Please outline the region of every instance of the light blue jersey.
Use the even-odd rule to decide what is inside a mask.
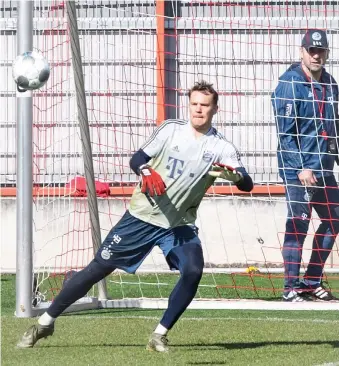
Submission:
[[[132,215],[141,220],[163,228],[175,227],[195,223],[197,216],[197,210],[207,190],[213,183],[215,179],[207,174],[213,163],[219,163],[238,168],[243,166],[240,160],[240,154],[234,145],[225,139],[215,128],[211,127],[207,134],[197,138],[190,122],[179,120],[167,120],[157,128],[149,139],[141,148],[152,159],[148,164],[160,174],[167,187],[164,195],[151,197],[141,192],[139,184],[135,189],[131,199],[129,211]]]

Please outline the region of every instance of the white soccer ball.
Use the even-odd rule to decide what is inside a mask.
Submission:
[[[49,77],[50,73],[50,68],[48,63],[46,59],[38,52],[30,51],[31,52],[26,52],[18,56],[14,61],[12,70],[14,79],[17,85],[18,91],[23,92],[27,90],[33,90],[41,88],[47,81]]]

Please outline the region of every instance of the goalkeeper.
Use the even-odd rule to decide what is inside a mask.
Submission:
[[[334,296],[322,285],[323,268],[330,253],[339,230],[339,191],[333,172],[334,164],[338,159],[337,133],[338,113],[338,85],[332,76],[323,68],[329,56],[329,47],[326,33],[321,30],[313,29],[307,31],[303,38],[300,53],[301,62],[293,65],[280,77],[278,86],[272,96],[272,102],[277,126],[278,140],[278,157],[279,173],[285,184],[288,207],[288,217],[286,223],[286,230],[283,247],[283,256],[285,268],[285,279],[283,300],[291,302],[299,302],[309,300],[321,300],[326,301],[335,300]],[[307,269],[302,281],[299,280],[303,244],[307,234],[313,207],[316,211],[321,221],[314,238],[311,256]]]
[[[168,352],[167,332],[171,329],[194,298],[203,272],[204,262],[201,244],[195,224],[198,208],[208,188],[212,185],[217,177],[235,183],[239,190],[250,192],[253,187],[252,180],[241,163],[239,153],[235,146],[222,135],[211,125],[212,119],[218,108],[218,94],[211,85],[203,81],[194,85],[189,91],[189,99],[190,121],[178,120],[168,120],[158,127],[141,148],[131,158],[130,167],[140,178],[140,183],[134,190],[129,209],[110,232],[102,244],[93,261],[69,280],[48,309],[39,319],[37,324],[30,327],[24,334],[17,346],[21,348],[33,347],[39,339],[54,334],[54,320],[68,307],[77,300],[86,295],[93,285],[118,268],[133,274],[156,244],[161,248],[170,268],[180,270],[180,277],[169,298],[168,306],[160,322],[151,335],[146,349],[162,352]]]

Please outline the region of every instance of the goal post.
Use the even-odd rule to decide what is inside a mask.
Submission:
[[[32,191],[33,181],[32,177],[33,165],[32,155],[33,149],[32,127],[33,123],[33,108],[32,91],[27,91],[22,93],[17,92],[17,152],[16,169],[17,175],[16,216],[17,227],[16,246],[17,254],[16,259],[16,316],[21,317],[32,317],[33,266],[32,255],[33,232],[32,228],[33,214]],[[17,55],[33,49],[33,2],[22,0],[18,2]]]
[[[51,77],[43,88],[32,93],[32,165],[23,166],[32,173],[30,186],[21,182],[19,169],[11,168],[16,157],[19,165],[22,146],[16,138],[16,117],[13,111],[23,98],[17,98],[10,70],[19,40],[15,31],[16,3],[10,0],[4,10],[4,20],[0,20],[2,40],[8,55],[2,72],[8,87],[0,96],[0,123],[7,133],[1,144],[1,200],[7,203],[4,224],[11,228],[13,196],[20,203],[20,186],[29,191],[25,198],[30,200],[32,215],[27,227],[32,229],[31,249],[32,267],[17,264],[17,280],[25,267],[26,291],[17,285],[18,297],[25,296],[24,308],[31,310],[16,316],[34,316],[44,311],[63,286],[64,280],[87,265],[92,259],[95,248],[125,212],[138,177],[129,169],[129,159],[164,118],[188,119],[188,90],[196,80],[204,79],[212,83],[219,93],[220,109],[214,120],[215,127],[239,148],[246,168],[255,181],[254,191],[247,194],[224,182],[218,181],[207,193],[199,209],[197,223],[205,257],[204,274],[191,308],[249,309],[338,310],[338,303],[285,304],[281,300],[284,267],[281,252],[285,232],[286,208],[283,185],[278,176],[276,152],[276,132],[270,98],[280,76],[298,57],[299,47],[304,30],[314,27],[327,29],[331,47],[331,55],[328,65],[329,72],[339,80],[338,57],[339,1],[311,3],[306,9],[299,1],[269,4],[256,2],[247,5],[234,1],[153,1],[84,0],[73,2],[40,0],[31,2],[32,10],[32,48],[42,53],[51,65]],[[168,295],[178,279],[178,272],[170,272],[160,250],[156,247],[134,276],[118,271],[106,278],[107,296],[100,293],[97,287],[67,310],[129,307],[166,308]],[[338,246],[337,242],[325,267],[325,276],[334,294],[339,294],[339,263]],[[319,223],[318,217],[313,217],[303,252],[302,273],[309,262],[313,236]],[[74,56],[72,42],[76,39],[66,10],[75,4],[79,55]],[[15,268],[8,250],[2,272],[13,272]],[[17,230],[22,230],[21,224],[27,211],[18,209]],[[94,194],[96,184],[108,184],[109,189]],[[86,134],[78,127],[88,119]],[[78,89],[77,79],[83,77],[84,88]],[[83,70],[74,70],[74,57]],[[18,134],[20,125],[27,129],[28,123],[18,121]],[[29,262],[29,252],[19,258]],[[99,217],[97,231],[92,218]],[[90,155],[89,168],[83,166]],[[13,146],[18,143],[17,157]],[[83,118],[78,108],[87,115]]]

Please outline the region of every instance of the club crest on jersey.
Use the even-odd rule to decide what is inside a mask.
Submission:
[[[204,152],[202,159],[206,162],[207,162],[207,163],[212,161],[213,157],[213,153],[209,151],[205,151],[207,152]]]

